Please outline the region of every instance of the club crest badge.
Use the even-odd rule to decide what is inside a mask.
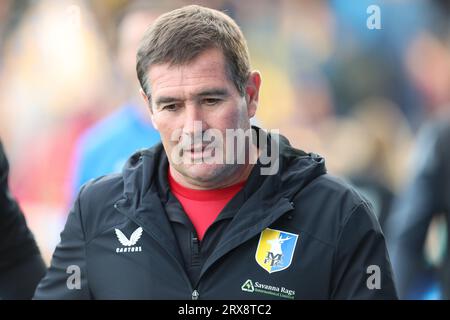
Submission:
[[[266,228],[261,234],[255,256],[257,263],[265,270],[270,273],[281,271],[287,269],[291,264],[295,249],[298,237],[297,234]]]

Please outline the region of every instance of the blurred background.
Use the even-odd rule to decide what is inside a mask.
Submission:
[[[343,176],[356,186],[372,203],[388,241],[401,296],[416,299],[449,299],[448,230],[450,194],[450,115],[450,2],[446,0],[286,0],[142,1],[120,0],[0,0],[0,136],[11,165],[10,187],[23,210],[48,265],[73,201],[81,185],[91,178],[112,172],[118,172],[126,159],[134,150],[152,145],[159,141],[158,133],[152,128],[145,108],[138,95],[139,86],[135,73],[135,52],[144,31],[158,15],[186,4],[200,4],[224,11],[236,20],[245,34],[250,50],[252,67],[261,71],[263,83],[256,123],[267,129],[278,129],[298,148],[324,156],[330,173]],[[380,12],[373,11],[367,8],[375,4]]]

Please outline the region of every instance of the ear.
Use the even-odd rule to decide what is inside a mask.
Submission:
[[[261,76],[259,72],[257,71],[252,71],[249,76],[247,81],[246,88],[246,95],[248,115],[250,119],[251,118],[255,115],[258,105],[259,99],[259,92],[261,84]]]
[[[158,128],[155,122],[154,115],[153,110],[152,112],[152,107],[150,99],[148,97],[142,88],[140,88],[140,94],[143,99],[145,103],[148,107],[149,112],[151,121],[153,126],[157,131],[158,129]]]

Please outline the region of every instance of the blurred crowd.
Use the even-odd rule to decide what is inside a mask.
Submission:
[[[187,4],[196,3],[224,11],[235,19],[242,29],[248,41],[253,68],[262,71],[261,100],[255,123],[266,129],[278,129],[298,148],[324,156],[330,173],[343,176],[354,184],[371,201],[387,239],[399,291],[402,298],[429,299],[450,298],[450,273],[448,237],[450,192],[450,2],[443,0],[272,0],[154,1],[108,0],[0,0],[0,137],[10,161],[11,173],[10,181],[11,191],[22,208],[47,263],[57,243],[69,209],[81,185],[91,178],[120,170],[128,156],[137,149],[151,146],[159,141],[159,135],[151,125],[146,107],[141,101],[135,69],[136,48],[144,31],[159,14]],[[380,7],[380,29],[367,28],[368,7],[374,4]]]

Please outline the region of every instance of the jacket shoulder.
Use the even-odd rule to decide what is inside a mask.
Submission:
[[[81,222],[87,242],[99,233],[123,220],[123,217],[115,210],[114,205],[117,201],[123,197],[123,190],[124,186],[122,174],[110,174],[91,180],[84,184],[81,188],[74,207],[78,208]]]
[[[122,174],[116,173],[118,174],[110,174],[106,175],[90,180],[83,185],[80,189],[79,195],[78,197],[81,203],[88,203],[93,201],[97,202],[104,202],[104,200],[113,198],[117,201],[123,193],[123,181]]]
[[[341,233],[348,223],[352,224],[356,214],[363,220],[367,222],[366,227],[377,232],[381,232],[380,227],[371,203],[353,186],[345,180],[329,174],[324,174],[315,179],[305,187],[302,191],[298,193],[294,200],[295,205],[299,213],[299,225],[302,225],[306,230],[317,238],[334,247],[339,239]]]

